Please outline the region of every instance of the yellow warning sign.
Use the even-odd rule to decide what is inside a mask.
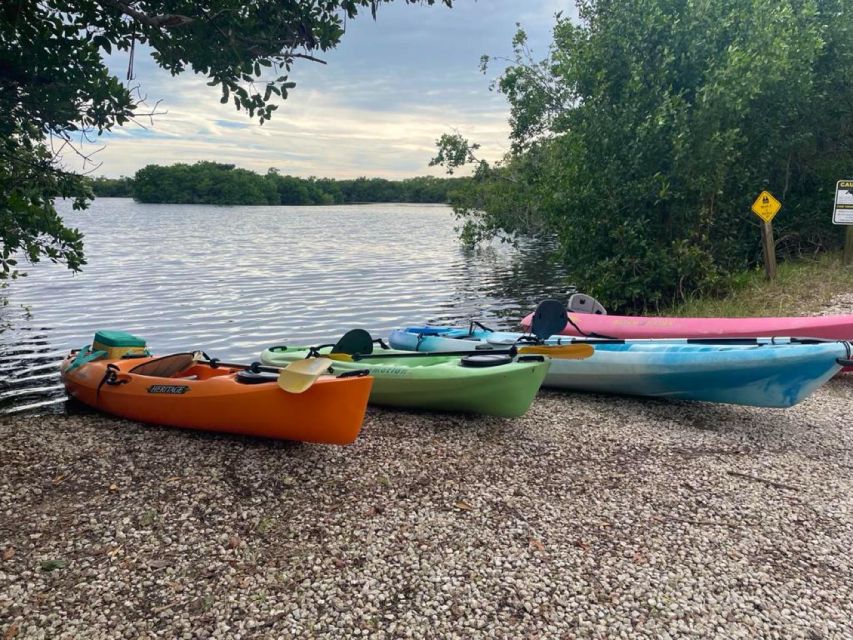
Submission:
[[[758,196],[752,205],[751,210],[759,217],[766,222],[770,222],[775,216],[781,208],[782,204],[769,192],[765,190]]]

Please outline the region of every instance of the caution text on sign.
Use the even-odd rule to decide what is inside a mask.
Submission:
[[[853,180],[838,180],[837,185],[835,199],[835,204],[833,214],[833,223],[841,225],[853,225]]]
[[[774,218],[781,208],[781,202],[777,199],[768,191],[762,191],[752,205],[751,210],[759,217],[766,222],[770,222]]]

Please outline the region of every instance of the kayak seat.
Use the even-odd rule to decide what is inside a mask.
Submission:
[[[461,366],[466,367],[474,367],[479,368],[497,366],[508,364],[512,362],[512,357],[505,354],[477,354],[463,357],[460,361]]]
[[[353,329],[344,334],[332,348],[330,353],[341,353],[349,355],[359,354],[366,355],[373,353],[373,340],[369,333],[363,329]]]
[[[540,340],[545,340],[558,333],[563,330],[567,323],[566,308],[561,302],[553,299],[548,299],[539,303],[533,315],[531,323],[531,333]]]
[[[580,293],[576,293],[570,296],[567,304],[567,308],[569,312],[594,314],[599,315],[607,315],[606,308],[594,298],[585,294]]]
[[[131,369],[129,373],[143,376],[171,378],[193,366],[195,361],[192,353],[179,353],[158,358],[139,365]]]

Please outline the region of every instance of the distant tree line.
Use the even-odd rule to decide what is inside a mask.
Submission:
[[[134,177],[108,178],[100,177],[92,180],[92,188],[97,197],[130,197],[145,203],[246,205],[319,205],[388,202],[435,203],[448,203],[450,192],[463,184],[469,178],[440,178],[428,176],[397,180],[364,177],[342,180],[326,178],[301,178],[282,174],[272,167],[263,175],[227,164],[204,161],[193,164],[180,163],[168,166],[149,165],[137,171]]]

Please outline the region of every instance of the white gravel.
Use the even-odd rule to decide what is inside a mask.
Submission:
[[[303,445],[148,427],[96,415],[5,418],[0,424],[0,638],[483,638],[853,638],[853,374],[834,379],[807,402],[786,411],[543,392],[526,417],[516,420],[370,410],[361,438],[350,447]]]

